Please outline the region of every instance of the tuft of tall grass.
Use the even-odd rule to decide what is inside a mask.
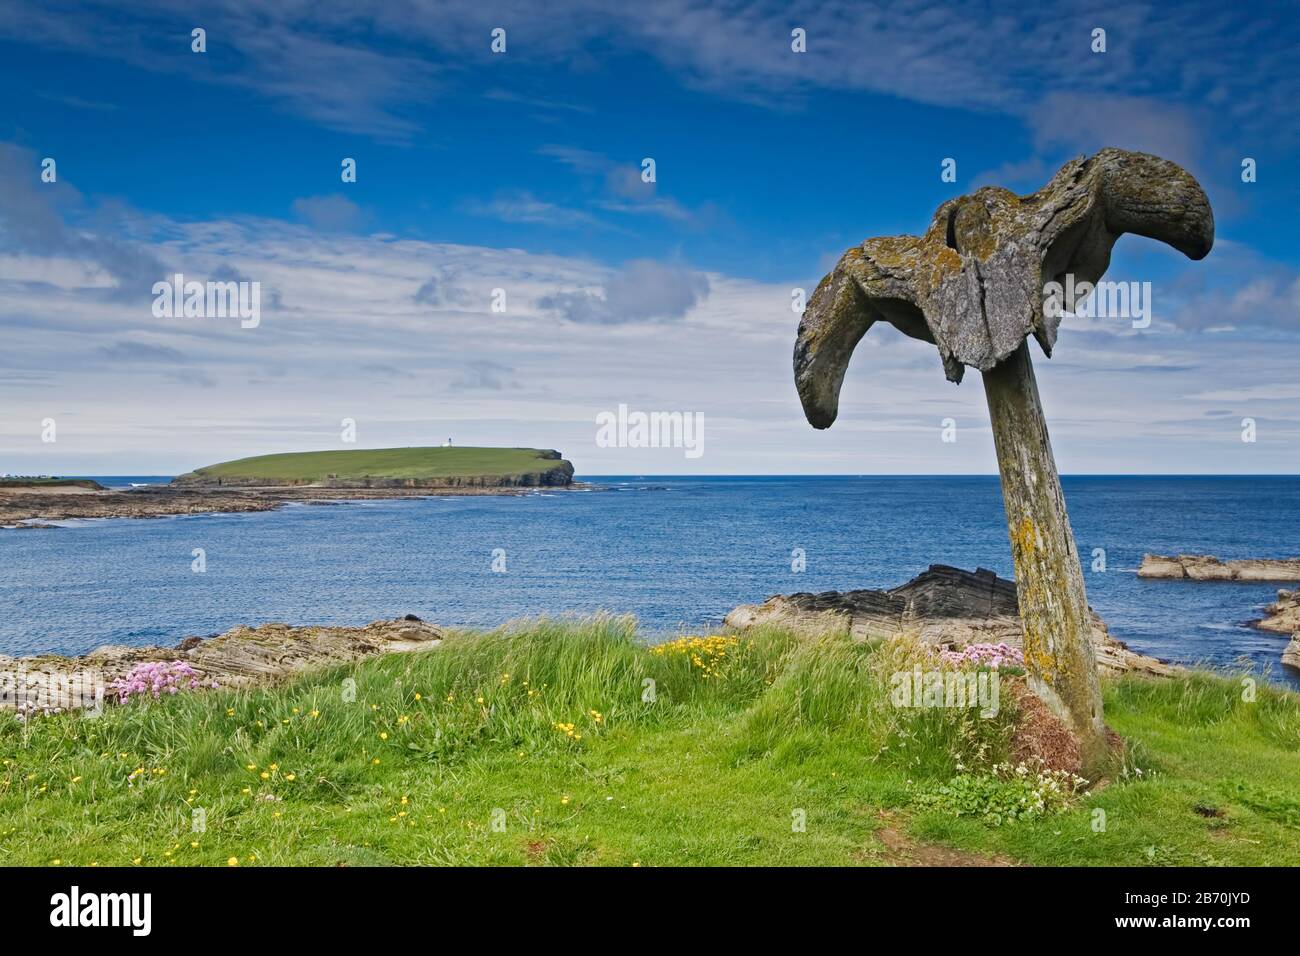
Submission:
[[[539,619],[515,623],[491,632],[452,632],[438,649],[383,657],[309,674],[283,685],[138,699],[108,709],[96,720],[73,714],[41,718],[26,726],[0,713],[0,750],[78,757],[100,785],[138,787],[147,802],[174,802],[186,795],[190,781],[203,778],[245,782],[252,792],[274,792],[289,772],[295,773],[295,794],[337,797],[373,778],[372,767],[390,764],[447,771],[491,747],[529,753],[580,752],[601,735],[737,712],[762,694],[793,637],[775,630],[736,641],[724,674],[709,676],[684,655],[659,653],[638,638],[634,618],[597,615],[586,619]],[[0,771],[0,796],[6,780]]]
[[[908,673],[917,665],[929,670],[938,667],[936,657],[912,636],[869,642],[856,642],[842,633],[829,632],[790,645],[768,692],[750,708],[736,752],[737,761],[790,751],[791,737],[805,741],[801,751],[833,741],[839,746],[846,740],[883,762],[920,775],[947,776],[959,767],[984,767],[1005,758],[1015,716],[1014,704],[1009,695],[1000,697],[997,714],[985,717],[976,708],[896,706],[893,696],[895,674]]]
[[[1203,671],[1192,671],[1175,680],[1151,680],[1130,676],[1111,682],[1106,689],[1106,707],[1122,710],[1140,710],[1150,718],[1159,718],[1184,727],[1234,729],[1257,732],[1276,746],[1293,749],[1300,740],[1300,697],[1267,684],[1257,676],[1245,671],[1231,676]]]

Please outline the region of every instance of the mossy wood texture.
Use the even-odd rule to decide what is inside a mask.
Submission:
[[[1090,637],[1091,622],[1082,571],[1053,455],[1027,343],[1023,343],[1014,354],[984,376],[1012,550],[1023,631],[1023,650],[1029,685],[1057,716],[1072,725],[1080,740],[1086,763],[1099,763],[1106,753],[1105,729],[1095,653]]]

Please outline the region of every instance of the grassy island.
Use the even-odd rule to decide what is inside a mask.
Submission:
[[[176,485],[222,485],[267,486],[316,485],[340,487],[420,487],[568,485],[574,469],[557,451],[526,448],[459,447],[411,447],[401,448],[339,450],[263,455],[207,466],[176,478]]]

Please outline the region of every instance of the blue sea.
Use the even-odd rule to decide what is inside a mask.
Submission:
[[[715,627],[731,607],[782,592],[896,587],[934,563],[1013,574],[997,477],[585,477],[596,490],[534,493],[519,497],[456,497],[292,505],[275,512],[65,522],[59,531],[0,531],[0,653],[84,652],[104,643],[172,645],[185,636],[217,634],[235,625],[271,622],[354,624],[411,613],[440,624],[492,626],[520,616],[605,610],[635,614],[648,637]],[[1134,574],[1143,553],[1210,553],[1224,558],[1293,556],[1300,552],[1300,477],[1076,477],[1063,480],[1092,604],[1118,637],[1143,653],[1178,662],[1231,666],[1245,658],[1296,688],[1300,681],[1278,665],[1286,638],[1246,626],[1276,594],[1276,585],[1142,581]],[[157,476],[96,478],[115,487],[169,480]],[[206,553],[206,573],[190,570],[198,547]],[[806,554],[806,571],[791,571],[794,548]],[[1095,548],[1105,551],[1105,571],[1092,571]],[[505,573],[492,571],[495,549],[504,551]]]

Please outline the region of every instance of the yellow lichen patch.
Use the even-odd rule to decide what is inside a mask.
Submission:
[[[944,279],[950,275],[960,273],[962,266],[961,256],[945,244],[934,248],[930,260],[931,269],[927,277],[929,288],[931,292],[939,286]]]
[[[947,276],[960,273],[962,265],[961,255],[946,245],[943,233],[932,229],[921,239],[911,236],[899,236],[875,238],[864,242],[863,248],[870,261],[882,269],[906,274],[911,279],[912,287],[924,295],[930,295]],[[896,289],[882,290],[879,294],[897,294]],[[897,280],[898,276],[889,276],[890,279]]]
[[[892,269],[912,270],[918,265],[921,241],[917,237],[904,235],[873,238],[863,243],[862,248],[865,253],[872,261],[885,268]]]
[[[976,257],[982,262],[987,260],[996,250],[998,243],[996,231],[983,208],[972,204],[964,207],[959,211],[955,226],[958,245],[962,252]]]
[[[1029,673],[1049,685],[1055,684],[1058,673],[1058,661],[1047,649],[1047,642],[1037,629],[1022,620],[1025,625],[1024,630],[1023,656],[1026,669]]]
[[[1017,561],[1021,558],[1028,559],[1033,555],[1037,546],[1038,536],[1032,520],[1025,516],[1018,525],[1013,525],[1010,529],[1010,534],[1013,550],[1013,554],[1017,556]]]

